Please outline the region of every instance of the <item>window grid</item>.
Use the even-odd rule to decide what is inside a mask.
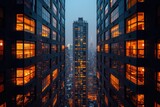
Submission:
[[[144,26],[144,12],[138,12],[138,13],[133,15],[126,20],[126,33],[128,33],[138,30],[144,30],[145,29]]]
[[[117,7],[112,11],[111,16],[111,23],[117,19],[118,19],[119,15],[119,6]]]
[[[23,41],[17,41],[16,46],[16,57],[17,59],[28,58],[36,56],[35,55],[35,44],[36,43],[27,41],[21,42]]]

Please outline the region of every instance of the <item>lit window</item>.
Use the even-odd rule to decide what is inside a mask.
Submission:
[[[49,99],[49,95],[50,95],[48,91],[46,95],[42,97],[42,105],[44,106],[47,102]]]
[[[32,19],[22,14],[17,14],[17,18],[16,29],[18,31],[23,31],[23,30],[27,32],[33,33],[34,35],[35,31],[35,21]]]
[[[53,53],[57,52],[57,46],[56,45],[52,45],[51,49]]]
[[[7,107],[6,104],[7,103],[4,103],[0,105],[0,107]]]
[[[160,72],[157,72],[157,91],[160,91]]]
[[[49,23],[50,23],[51,17],[49,12],[43,7],[42,8],[42,18]]]
[[[100,46],[98,44],[97,48],[97,52],[100,52]]]
[[[144,75],[145,71],[144,67],[138,67],[128,64],[126,66],[126,78],[135,84],[140,85],[144,85]]]
[[[35,76],[35,66],[31,66],[29,67],[22,69],[24,68],[17,68],[16,73],[16,85],[24,85],[30,82]]]
[[[159,105],[156,101],[154,107],[160,107],[160,103]]]
[[[62,52],[63,51],[65,50],[65,46],[63,44],[61,47]],[[84,50],[86,50],[85,47]]]
[[[42,36],[45,37],[49,38],[50,36],[50,30],[47,26],[43,25],[42,26]]]
[[[120,88],[119,83],[119,79],[115,77],[115,76],[111,74],[110,77],[110,82],[113,87],[114,87],[118,92]]]
[[[105,44],[104,49],[105,47],[104,51],[105,49],[105,53],[109,53],[109,45],[107,44]]]
[[[30,92],[24,95],[22,94],[17,95],[16,98],[16,102],[17,106],[24,106],[28,104],[29,102],[33,100],[31,96],[31,93]]]
[[[160,43],[158,43],[157,46],[157,58],[160,59]]]
[[[112,27],[111,30],[111,36],[112,38],[116,37],[120,35],[119,26],[120,25],[116,25]]]
[[[105,102],[108,107],[108,98],[105,94]]]
[[[117,0],[110,0],[110,3],[111,7],[114,5]]]
[[[3,59],[4,47],[4,45],[3,40],[0,40],[0,60]]]
[[[58,69],[55,69],[52,73],[52,80],[55,80],[58,76],[59,72]]]
[[[135,14],[126,20],[126,33],[128,33],[138,30],[144,30],[144,13],[142,12],[137,12],[139,13]]]
[[[51,81],[50,80],[50,74],[42,80],[42,92],[49,86]]]
[[[126,56],[133,57],[144,58],[144,40],[138,40],[138,44],[137,41],[127,41],[126,44]]]
[[[27,58],[34,57],[35,55],[35,43],[33,42],[24,41],[24,43],[21,41],[17,41],[16,48],[16,56],[18,59]]]
[[[118,19],[119,15],[119,6],[117,7],[112,11],[111,16],[111,23],[117,19]]]
[[[54,97],[52,106],[54,107],[56,105],[58,97],[57,93],[55,97]]]
[[[144,0],[126,0],[127,8],[128,9],[135,5],[137,2],[144,2]]]
[[[144,107],[144,95],[142,94],[138,94],[137,97],[138,98],[137,101],[137,107]]]

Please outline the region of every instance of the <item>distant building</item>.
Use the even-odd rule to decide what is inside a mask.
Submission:
[[[84,18],[79,18],[77,22],[76,20],[73,24],[73,58],[75,69],[75,78],[74,97],[74,106],[77,107],[87,107],[87,91],[86,86],[87,78],[86,76],[87,72],[87,68],[88,52],[88,24],[87,22],[82,19]]]
[[[64,72],[65,60],[65,45],[65,0],[0,0],[0,107],[49,107],[64,106],[64,78],[65,70]]]
[[[97,75],[99,87],[99,107],[160,107],[160,0],[97,0]]]

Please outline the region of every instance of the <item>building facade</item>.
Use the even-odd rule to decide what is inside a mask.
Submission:
[[[9,107],[18,106],[25,107],[23,106],[38,107],[50,107],[63,106],[64,94],[64,76],[65,56],[64,52],[65,44],[65,0],[0,0],[0,107]]]
[[[160,52],[159,54],[160,46],[160,1],[158,0],[101,0],[97,0],[97,75],[99,88],[98,92],[99,96],[99,106],[102,107],[135,107],[160,107],[160,61]]]
[[[76,20],[73,24],[73,58],[75,70],[74,85],[74,106],[77,107],[87,107],[87,91],[86,87],[87,79],[86,74],[87,76],[87,68],[88,52],[88,23],[83,20],[83,18],[79,18],[77,22]]]

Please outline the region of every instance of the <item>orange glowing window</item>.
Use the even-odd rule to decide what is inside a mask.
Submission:
[[[4,49],[4,45],[3,40],[0,40],[0,61],[3,57]]]
[[[44,96],[42,98],[42,105],[45,105],[47,102],[49,98],[49,92]]]
[[[50,79],[50,74],[42,80],[42,92],[49,86],[51,82]]]
[[[140,85],[144,85],[144,75],[145,71],[144,67],[138,67],[128,64],[126,66],[126,78],[135,84]]]
[[[126,33],[128,33],[138,30],[144,30],[144,12],[138,12],[138,13],[133,15],[126,20]]]
[[[23,106],[28,104],[31,100],[31,93],[28,93],[24,95],[22,94],[20,94],[16,96],[16,102],[17,106]]]
[[[137,97],[137,107],[144,107],[144,94],[138,94]]]
[[[160,91],[160,72],[157,72],[157,91]]]
[[[119,79],[115,77],[115,76],[111,74],[110,77],[110,82],[113,87],[114,87],[118,92],[120,88],[119,83]]]
[[[127,41],[126,44],[126,56],[133,57],[144,58],[144,40],[139,40],[137,41]]]
[[[35,76],[35,66],[31,66],[29,67],[22,69],[24,68],[17,68],[16,73],[16,85],[24,85],[30,82]]]
[[[55,69],[52,73],[52,80],[55,80],[58,76],[59,72],[58,69]]]
[[[57,52],[57,45],[52,45],[51,47],[51,51],[54,53]]]
[[[24,41],[24,43],[21,41],[17,41],[16,48],[16,55],[17,59],[28,58],[36,56],[35,55],[35,43],[34,42]]]
[[[160,104],[159,104],[156,102],[155,101],[154,107],[160,107]]]
[[[4,104],[0,104],[0,107],[7,107],[6,104],[7,103],[2,103]]]
[[[63,44],[61,48],[62,48],[62,52],[63,51],[65,50],[65,46]]]
[[[43,25],[42,26],[42,36],[45,37],[49,38],[50,36],[50,30],[47,26]]]
[[[160,59],[160,43],[158,43],[157,46],[157,58]]]
[[[100,52],[100,46],[98,44],[97,49],[97,51]]]
[[[105,49],[105,53],[109,53],[109,45],[107,44],[105,44],[104,49],[105,47],[104,51]]]
[[[108,107],[108,98],[105,94],[105,102]]]
[[[52,106],[54,107],[56,105],[58,97],[57,93],[55,97],[54,97]]]
[[[112,38],[116,37],[120,35],[119,26],[120,25],[116,25],[112,27],[111,30],[111,36]]]
[[[16,30],[19,31],[23,31],[23,30],[27,32],[33,33],[34,35],[35,31],[35,21],[32,19],[22,14],[17,14],[17,19]]]

